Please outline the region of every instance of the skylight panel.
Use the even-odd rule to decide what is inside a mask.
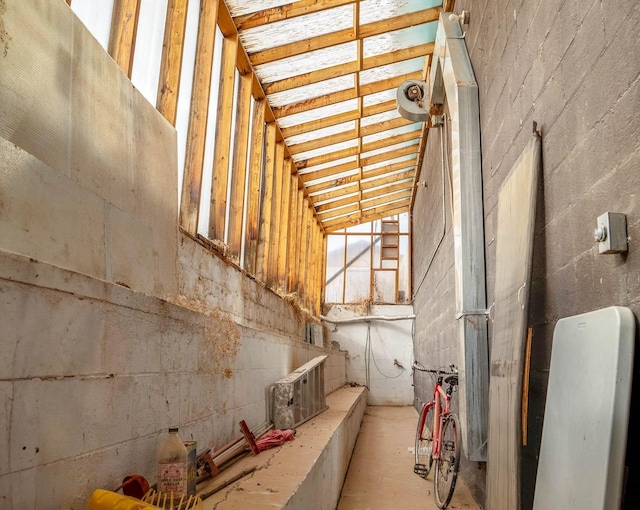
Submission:
[[[244,30],[241,34],[241,39],[248,54],[323,35],[353,27],[353,5],[346,5],[331,9],[279,21]]]
[[[438,24],[437,20],[432,22],[426,23],[406,28],[369,37],[363,40],[363,53],[365,58],[392,52],[408,48],[435,41],[435,37]]]
[[[292,0],[256,0],[249,2],[245,0],[226,0],[226,3],[232,16],[235,17],[254,13],[273,8],[279,7],[285,5],[290,4]]]
[[[301,134],[286,138],[287,145],[291,147],[297,144],[303,143],[308,141],[315,140],[347,131],[355,129],[356,124],[354,120],[347,122]]]
[[[392,0],[362,0],[360,3],[360,24],[367,24],[423,10],[434,7],[438,7],[442,5],[442,0],[406,0],[402,1]]]
[[[278,120],[281,127],[285,128],[293,126],[312,122],[317,119],[337,115],[358,109],[358,99],[354,99],[325,106],[279,118]]]
[[[424,66],[425,56],[412,59],[379,67],[373,69],[360,72],[360,83],[363,84],[373,83],[393,78],[393,77],[397,76],[421,71]]]
[[[268,96],[269,101],[272,107],[278,107],[324,96],[331,93],[350,89],[354,87],[354,79],[353,75],[348,75],[312,84],[285,91],[272,94]]]
[[[319,70],[350,62],[355,62],[357,58],[357,42],[350,42],[298,55],[256,66],[255,71],[262,83],[270,83],[291,77],[297,76]]]

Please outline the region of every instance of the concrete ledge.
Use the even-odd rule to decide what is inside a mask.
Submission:
[[[279,509],[296,510],[313,507],[318,510],[335,510],[358,434],[366,405],[366,388],[344,386],[325,397],[329,409],[297,428],[295,439],[279,447],[263,451],[257,456],[246,456],[213,479],[198,486],[198,493],[203,494],[221,485],[244,471],[255,467],[255,471],[204,500],[203,510],[267,510]]]

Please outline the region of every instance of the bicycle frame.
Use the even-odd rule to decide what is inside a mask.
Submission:
[[[442,386],[443,374],[438,374],[436,384],[434,388],[434,393],[433,400],[424,405],[429,406],[435,406],[434,413],[432,456],[434,460],[439,458],[441,449],[441,433],[444,420],[451,412],[451,397]],[[421,421],[420,426],[423,427],[427,413],[421,413]]]
[[[460,446],[457,439],[457,432],[459,428],[459,420],[451,408],[452,394],[458,382],[457,371],[453,365],[449,365],[449,370],[443,369],[427,369],[415,361],[412,369],[435,374],[436,378],[432,400],[424,404],[421,410],[416,432],[414,473],[426,479],[435,463],[434,488],[434,494],[438,508],[443,509],[447,508],[454,491],[460,462]]]

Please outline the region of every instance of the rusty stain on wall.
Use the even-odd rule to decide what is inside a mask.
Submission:
[[[9,48],[9,43],[12,39],[6,30],[4,23],[4,15],[6,12],[6,5],[4,0],[0,0],[0,48],[2,48],[3,57],[7,57]]]

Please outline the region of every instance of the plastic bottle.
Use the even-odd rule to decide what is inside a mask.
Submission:
[[[187,493],[187,450],[184,444],[178,435],[178,427],[169,428],[169,435],[159,444],[157,452],[157,493],[174,493],[174,495],[180,496]]]

